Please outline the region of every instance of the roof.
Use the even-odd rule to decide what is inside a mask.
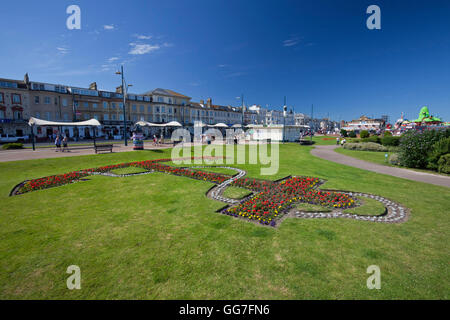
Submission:
[[[156,88],[156,89],[149,91],[145,92],[144,95],[148,95],[155,94],[168,96],[181,98],[190,99],[192,98],[185,95],[179,93],[169,89]]]

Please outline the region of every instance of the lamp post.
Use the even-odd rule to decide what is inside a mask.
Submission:
[[[286,118],[287,111],[286,100],[286,96],[284,96],[284,100],[283,113],[283,133],[282,142],[285,142],[285,134]]]
[[[123,108],[124,128],[124,145],[127,146],[127,136],[126,109],[126,102],[127,88],[133,85],[128,85],[125,87],[124,73],[123,68],[123,64],[121,67],[121,71],[117,71],[116,74],[121,75],[121,77],[122,85],[121,83],[123,98]]]

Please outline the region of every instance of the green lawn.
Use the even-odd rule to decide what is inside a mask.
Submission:
[[[132,174],[146,172],[148,171],[144,169],[138,167],[128,166],[130,167],[118,168],[111,170],[111,174],[112,173],[119,175]]]
[[[234,199],[241,199],[252,194],[252,192],[246,189],[241,188],[237,187],[229,187],[227,188],[226,188],[223,194],[224,197]]]
[[[360,206],[353,208],[344,210],[344,213],[348,213],[360,215],[381,215],[385,213],[385,208],[382,203],[373,199],[369,198],[362,197],[358,200],[361,202],[361,206]]]
[[[416,171],[429,173],[433,174],[444,175],[450,176],[444,173],[440,173],[435,171],[423,169],[409,168],[402,167],[390,164],[385,159],[385,154],[387,153],[389,157],[393,152],[380,152],[368,151],[350,150],[342,148],[336,148],[335,151],[336,152],[349,156],[366,161],[389,166],[403,168]]]
[[[2,207],[0,219],[0,299],[283,299],[449,299],[449,278],[450,189],[368,172],[316,158],[310,154],[311,147],[286,144],[280,146],[280,169],[275,176],[261,177],[258,165],[235,165],[248,171],[250,177],[276,179],[289,175],[308,175],[328,180],[322,188],[373,193],[393,200],[411,209],[410,221],[400,224],[386,224],[343,219],[309,219],[287,218],[276,228],[265,227],[214,212],[225,204],[205,197],[212,183],[159,173],[121,178],[92,176],[85,181],[8,198],[11,188],[22,180],[87,168],[124,162],[170,157],[170,150],[158,150],[0,163],[0,200]],[[381,268],[381,290],[370,290],[366,288],[367,267],[375,264]],[[81,268],[81,290],[68,290],[66,268],[74,264]]]

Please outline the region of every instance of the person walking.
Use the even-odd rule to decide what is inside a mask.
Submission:
[[[340,139],[338,136],[336,139],[336,145],[339,145],[340,141]]]
[[[62,141],[63,143],[63,147],[62,152],[66,151],[69,152],[68,147],[68,139],[67,135],[65,135]]]
[[[157,143],[157,139],[155,133],[153,136],[153,145],[155,145],[156,147]]]
[[[56,135],[55,141],[55,145],[56,147],[55,152],[59,151],[57,150],[61,151],[61,141],[58,135]]]

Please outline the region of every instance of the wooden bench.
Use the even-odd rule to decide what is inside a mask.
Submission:
[[[113,144],[103,144],[97,145],[98,144],[94,145],[95,152],[96,154],[100,151],[106,151],[104,152],[108,151],[112,152],[113,146]]]

